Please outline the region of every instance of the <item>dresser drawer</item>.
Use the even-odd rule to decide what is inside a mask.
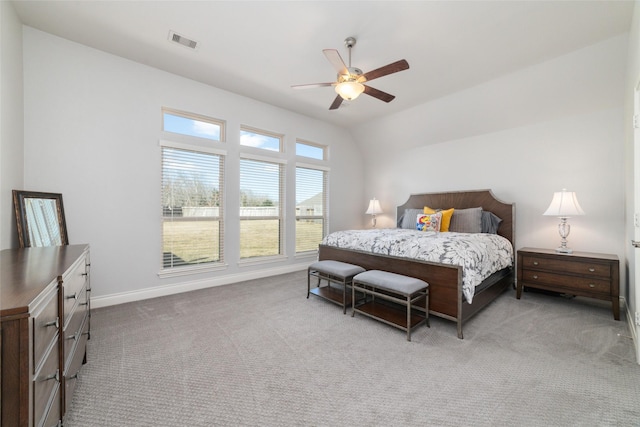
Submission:
[[[87,323],[88,313],[88,306],[86,289],[83,289],[79,302],[74,311],[71,315],[69,324],[63,333],[64,337],[64,356],[65,360],[63,366],[67,366],[72,355],[73,348],[80,339],[81,339],[83,331],[82,330],[84,323]]]
[[[594,278],[573,276],[534,270],[525,270],[522,271],[522,278],[525,286],[530,284],[534,286],[538,285],[542,286],[546,285],[556,288],[563,288],[557,290],[562,290],[606,294],[610,294],[611,290],[611,281]]]
[[[55,395],[54,395],[47,414],[46,417],[42,423],[37,423],[36,426],[49,427],[61,427],[61,387],[56,387]]]
[[[89,327],[88,316],[82,326],[80,337],[77,346],[71,357],[69,365],[65,369],[65,379],[64,384],[66,396],[72,396],[76,385],[79,372],[83,365],[85,358],[88,336],[88,331]],[[65,412],[70,407],[71,399],[65,401]]]
[[[33,406],[34,420],[41,420],[43,419],[50,404],[54,392],[59,388],[61,377],[60,378],[58,345],[54,345],[51,350],[41,368],[34,377],[33,392]]]
[[[58,314],[58,288],[56,285],[45,297],[43,303],[38,311],[34,311],[33,326],[33,369],[34,373],[39,367],[43,360],[46,351],[50,346],[52,342],[57,336],[60,324]]]
[[[68,272],[68,273],[63,276],[63,293],[64,315],[64,327],[67,327],[71,315],[80,298],[87,281],[88,274],[85,257],[81,257]]]
[[[611,269],[610,264],[605,264],[586,261],[576,261],[568,259],[554,259],[531,256],[522,256],[522,268],[557,272],[592,276],[596,277],[607,278],[611,278]]]

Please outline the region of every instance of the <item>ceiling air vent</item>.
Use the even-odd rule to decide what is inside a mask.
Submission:
[[[170,30],[169,35],[169,40],[191,49],[195,50],[197,47],[197,42],[195,41],[180,35]]]

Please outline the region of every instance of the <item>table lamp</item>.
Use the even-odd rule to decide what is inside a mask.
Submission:
[[[374,198],[369,202],[368,210],[364,213],[372,215],[372,225],[375,229],[376,225],[376,215],[382,213],[381,207],[380,206],[379,201]]]
[[[561,237],[561,242],[560,247],[556,248],[556,252],[561,253],[571,253],[574,251],[567,247],[567,238],[570,232],[570,226],[567,220],[570,217],[585,214],[578,202],[575,192],[571,192],[564,189],[559,192],[555,192],[550,205],[543,215],[548,216],[555,216],[561,219],[558,226],[558,230]]]

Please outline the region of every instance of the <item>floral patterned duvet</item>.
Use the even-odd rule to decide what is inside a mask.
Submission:
[[[468,233],[421,231],[406,229],[373,229],[369,230],[351,230],[334,232],[328,235],[323,239],[322,244],[334,247],[364,251],[374,253],[421,260],[462,267],[463,292],[467,302],[471,303],[475,292],[475,287],[488,277],[495,272],[512,265],[513,248],[509,240],[499,235],[483,233]]]

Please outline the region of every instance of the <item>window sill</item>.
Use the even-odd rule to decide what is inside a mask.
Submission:
[[[250,258],[238,261],[238,266],[242,267],[247,266],[273,263],[286,261],[288,258],[282,255],[275,256],[269,256]]]
[[[173,268],[169,269],[165,269],[158,272],[158,278],[166,278],[184,276],[204,273],[225,270],[229,265],[220,263],[220,264],[201,266],[190,266]]]

